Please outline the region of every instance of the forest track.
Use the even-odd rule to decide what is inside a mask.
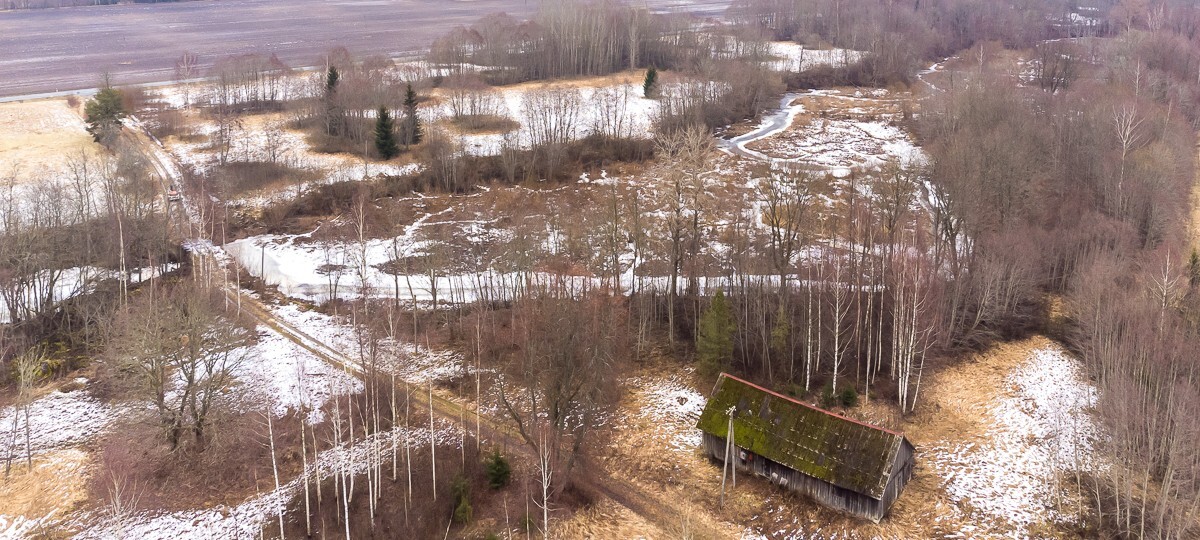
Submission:
[[[574,484],[584,492],[603,496],[622,506],[667,534],[672,531],[685,532],[687,537],[702,539],[729,538],[729,532],[719,530],[704,520],[691,520],[685,525],[681,520],[690,512],[653,493],[628,481],[614,476],[600,467],[583,464],[589,469],[587,477],[573,479]],[[396,380],[396,388],[407,393],[416,407],[433,409],[434,414],[458,426],[469,434],[474,423],[480,441],[486,438],[496,445],[521,454],[534,462],[537,458],[516,429],[507,423],[481,414],[469,407],[405,381]],[[227,298],[261,323],[320,359],[349,373],[361,376],[367,375],[360,365],[334,348],[287,321],[273,314],[265,303],[226,283],[222,290]],[[183,170],[156,138],[143,128],[123,130],[123,135],[141,150],[159,178],[163,195],[171,183],[181,189],[184,199],[178,203],[169,203],[168,210],[173,215],[169,222],[178,224],[171,233],[180,241],[195,237],[194,231],[201,227],[192,222],[186,208],[187,200],[182,191],[183,183],[172,171]]]
[[[1190,215],[1188,235],[1190,239],[1193,250],[1200,250],[1200,167],[1197,167],[1190,201],[1191,207],[1189,211]],[[1198,163],[1200,163],[1200,143],[1198,143],[1196,148],[1197,152],[1196,157]],[[1197,133],[1198,139],[1200,139],[1200,133]]]
[[[437,416],[456,424],[469,433],[473,423],[478,427],[478,441],[489,440],[493,444],[521,454],[531,460],[536,460],[536,456],[513,426],[478,413],[470,407],[405,381],[397,380],[397,388],[407,393],[416,408],[431,408]],[[574,485],[584,491],[610,499],[665,532],[678,530],[682,528],[681,516],[687,515],[683,510],[625,480],[617,478],[600,469],[586,465],[582,467],[589,469],[589,478],[573,478]],[[323,360],[348,372],[361,376],[366,375],[359,365],[290,323],[275,316],[257,300],[230,288],[225,288],[226,295],[241,295],[242,307],[262,323]],[[694,520],[685,525],[692,538],[715,539],[728,537],[727,533],[717,531],[702,521]]]

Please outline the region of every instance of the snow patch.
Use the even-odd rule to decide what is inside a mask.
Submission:
[[[271,405],[273,414],[283,416],[290,410],[303,410],[308,412],[307,421],[311,424],[321,423],[325,417],[320,408],[333,397],[360,392],[364,387],[357,378],[320,359],[299,345],[270,329],[260,330],[257,343],[247,348],[245,358],[235,372],[235,376],[249,392],[264,399]]]
[[[706,403],[706,398],[690,387],[676,380],[659,377],[642,377],[632,379],[627,384],[636,391],[642,405],[640,414],[654,423],[658,432],[666,438],[668,446],[674,451],[689,453],[701,445],[701,433],[695,426]]]
[[[1085,378],[1078,363],[1063,350],[1055,347],[1035,350],[1029,359],[1005,378],[1010,392],[991,409],[992,427],[980,442],[934,447],[925,458],[942,479],[951,499],[966,508],[965,520],[1002,529],[1011,529],[1019,536],[1025,536],[1030,526],[1043,521],[1066,521],[1072,518],[1071,514],[1060,512],[1055,504],[1056,487],[1061,475],[1077,470],[1093,470],[1098,466],[1092,450],[1099,431],[1088,415],[1097,398],[1097,391]]]
[[[857,63],[867,54],[862,51],[836,48],[830,49],[811,49],[793,42],[770,42],[769,47],[769,53],[778,59],[767,64],[773,69],[780,71],[797,72],[815,68],[819,66],[827,66],[842,67]]]
[[[112,407],[98,401],[82,388],[68,392],[55,391],[31,403],[28,409],[30,448],[34,455],[57,449],[86,443],[104,431],[116,417],[116,412]],[[21,410],[19,419],[14,408],[10,406],[0,410],[0,444],[8,451],[21,455],[25,452],[25,411]],[[17,425],[14,431],[14,419]]]
[[[277,517],[297,495],[303,491],[303,475],[281,485],[278,489],[254,497],[236,506],[231,507],[222,505],[209,509],[153,514],[141,514],[119,522],[108,519],[93,520],[97,524],[74,537],[79,540],[119,538],[137,538],[145,540],[173,540],[184,538],[257,539],[264,527],[274,527]],[[342,446],[322,451],[306,472],[320,479],[325,479],[338,472],[351,471],[357,475],[366,471],[368,464],[367,456],[379,452],[389,456],[393,448],[400,449],[406,438],[414,448],[428,448],[431,434],[429,428],[397,428],[390,431],[373,434],[351,446]],[[461,444],[461,431],[443,420],[435,426],[432,435],[438,445],[457,447]]]

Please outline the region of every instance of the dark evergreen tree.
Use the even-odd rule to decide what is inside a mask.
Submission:
[[[417,96],[410,83],[406,89],[406,96],[404,102],[405,113],[404,136],[405,146],[419,144],[422,139],[422,130],[417,112]]]
[[[377,117],[374,134],[375,142],[375,146],[379,154],[384,160],[388,160],[399,154],[399,148],[395,137],[393,121],[390,111],[385,106],[380,106],[377,112]]]
[[[657,91],[658,75],[656,68],[650,67],[646,73],[643,85],[644,97],[649,98],[654,97]]]
[[[716,374],[725,368],[732,356],[734,345],[733,339],[736,327],[731,311],[722,292],[718,291],[712,300],[708,309],[700,319],[697,339],[697,357],[700,370],[707,374]]]
[[[327,72],[326,79],[326,96],[328,97],[334,93],[340,80],[340,75],[336,67],[330,66]]]
[[[505,487],[510,482],[511,474],[511,467],[506,458],[501,455],[499,449],[495,449],[493,453],[485,459],[485,470],[491,489],[499,489]]]
[[[325,130],[327,135],[334,136],[339,134],[341,130],[341,112],[337,105],[337,90],[340,79],[340,75],[336,67],[330,66],[326,74],[325,93],[323,97],[325,108]]]
[[[126,115],[122,102],[121,92],[111,87],[106,87],[98,92],[86,105],[85,110],[88,125],[87,130],[93,137],[94,141],[100,143],[105,143],[119,130],[121,121]]]
[[[465,477],[459,475],[454,480],[452,487],[453,495],[455,502],[455,509],[453,515],[453,520],[458,523],[469,523],[473,515],[473,510],[470,501],[470,486]]]

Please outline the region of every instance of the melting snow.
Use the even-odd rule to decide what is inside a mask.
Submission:
[[[260,332],[258,342],[248,348],[246,356],[235,374],[244,387],[257,396],[263,397],[272,405],[273,413],[278,416],[283,416],[290,410],[308,410],[308,422],[315,424],[323,421],[324,417],[321,407],[334,396],[356,393],[362,390],[362,384],[357,378],[316,357],[310,352],[274,331],[268,329]]]
[[[830,66],[841,67],[859,62],[865,56],[865,52],[846,49],[810,49],[793,42],[770,42],[769,47],[770,54],[781,59],[769,64],[773,70],[796,72],[820,66]]]
[[[1097,467],[1092,450],[1098,431],[1086,413],[1095,403],[1098,393],[1085,379],[1077,362],[1060,348],[1043,348],[1033,352],[1030,358],[1007,377],[1010,394],[1000,400],[992,410],[992,426],[982,442],[934,447],[925,458],[943,479],[951,499],[972,509],[966,519],[1002,529],[1010,528],[1023,537],[1030,525],[1045,520],[1055,521],[1071,519],[1055,509],[1056,482],[1060,475],[1076,470],[1087,470]]]
[[[599,129],[602,123],[607,124],[607,129],[618,131],[622,136],[638,138],[650,138],[653,120],[659,109],[658,100],[644,98],[642,86],[637,82],[615,82],[598,88],[582,87],[578,88],[581,107],[575,111],[572,137],[582,137]],[[529,93],[547,87],[540,84],[524,84],[498,88],[501,115],[517,121],[521,126],[517,131],[507,134],[471,134],[457,135],[464,152],[473,155],[498,155],[505,142],[526,149],[532,145],[532,136],[528,126],[533,124],[534,114],[525,109],[524,100]],[[452,113],[450,104],[446,103],[440,106],[427,108],[421,112],[428,123],[450,117]]]
[[[424,384],[449,380],[460,375],[474,373],[474,367],[465,364],[462,355],[454,351],[436,351],[411,343],[402,343],[382,339],[379,343],[381,351],[380,364],[391,366],[399,379],[414,384]],[[315,311],[302,311],[292,304],[275,308],[274,313],[320,343],[327,344],[349,363],[358,363],[356,336],[352,327],[337,318]]]
[[[84,443],[90,440],[109,426],[115,416],[114,408],[99,402],[83,388],[67,392],[55,391],[33,402],[29,407],[30,439],[30,448],[35,455],[51,450]],[[24,454],[25,442],[25,415],[23,410],[18,420],[13,407],[6,407],[0,411],[0,448],[5,448],[5,456],[10,449],[20,455]],[[17,429],[13,431],[14,418],[17,420]],[[76,381],[86,382],[85,378]]]
[[[108,517],[91,521],[95,526],[77,535],[76,539],[140,538],[146,540],[175,540],[181,538],[259,539],[262,527],[273,527],[278,514],[303,490],[303,477],[298,477],[274,490],[254,497],[235,507],[220,506],[209,509],[155,514],[141,514],[117,523]],[[335,471],[351,470],[358,475],[366,470],[368,453],[376,446],[386,454],[395,445],[400,447],[407,436],[414,448],[428,447],[431,432],[426,428],[398,428],[391,431],[377,433],[348,447],[344,446],[322,451],[315,464],[310,464],[309,472],[323,479],[331,476]],[[441,422],[432,433],[438,445],[458,447],[461,441],[460,431],[449,423]]]
[[[686,385],[676,380],[657,377],[642,377],[629,380],[629,384],[642,398],[643,407],[640,412],[644,417],[653,421],[659,432],[666,436],[669,447],[676,451],[691,451],[701,445],[701,434],[695,425],[706,402],[705,397]]]

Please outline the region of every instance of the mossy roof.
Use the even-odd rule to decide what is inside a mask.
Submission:
[[[792,399],[724,373],[719,376],[715,389],[699,419],[697,427],[703,431],[727,439],[730,407],[735,407],[733,426],[735,443],[738,447],[834,485],[878,499],[883,497],[897,455],[904,439],[902,434],[841,416]]]

